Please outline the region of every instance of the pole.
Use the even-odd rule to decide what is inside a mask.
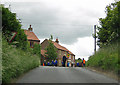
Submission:
[[[96,25],[94,25],[94,41],[95,39],[94,44],[94,51],[96,54]]]

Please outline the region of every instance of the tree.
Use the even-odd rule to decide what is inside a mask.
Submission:
[[[17,31],[17,35],[15,37],[14,41],[17,41],[18,42],[17,47],[21,48],[23,50],[27,50],[27,45],[28,43],[26,34],[25,34],[23,29],[18,29]]]
[[[39,56],[41,55],[41,48],[40,44],[34,44],[33,53]]]
[[[97,35],[98,39],[98,42],[97,42],[100,47],[104,46],[102,45],[107,45],[116,41],[119,39],[120,39],[120,35],[119,37],[120,31],[120,1],[118,2],[116,2],[111,4],[106,7],[106,12],[105,10],[106,14],[106,17],[104,18],[100,18],[99,20],[100,26],[98,28],[98,33],[97,31],[98,37]]]
[[[21,47],[19,48],[26,50],[27,48],[27,44],[28,44],[27,40],[27,36],[25,34],[23,29],[21,29],[21,25],[22,26],[19,21],[18,19],[17,21],[16,14],[11,12],[7,7],[6,9],[3,5],[2,7],[2,32],[3,36],[7,39],[5,40],[9,40],[9,37],[11,37],[11,33],[15,31],[16,33],[17,31],[17,34],[14,40],[12,41],[17,41],[18,42],[17,47]]]
[[[2,31],[5,37],[6,35],[6,38],[9,37],[11,32],[14,31],[18,31],[16,30],[21,29],[21,25],[19,21],[19,20],[16,19],[16,13],[12,13],[8,8],[4,8],[2,5]]]
[[[52,41],[53,39],[53,35],[51,35],[49,39],[50,40]]]
[[[53,44],[51,40],[49,40],[49,44],[45,50],[46,50],[45,56],[51,61],[51,60],[55,60],[57,57],[57,50]]]

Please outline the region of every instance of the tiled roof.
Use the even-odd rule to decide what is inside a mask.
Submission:
[[[60,49],[61,50],[67,51],[69,54],[74,55],[73,53],[66,48],[62,46],[56,42],[52,41],[52,42],[56,48]]]
[[[35,32],[32,32],[28,30],[24,30],[25,34],[27,35],[27,39],[30,40],[35,40],[40,41],[34,33]]]
[[[45,58],[45,53],[46,51],[45,50],[41,50],[42,57],[43,55]]]

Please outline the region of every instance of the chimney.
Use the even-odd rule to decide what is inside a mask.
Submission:
[[[30,27],[28,29],[31,33],[33,29],[31,28],[31,24]]]
[[[57,37],[55,42],[59,43],[58,39]]]

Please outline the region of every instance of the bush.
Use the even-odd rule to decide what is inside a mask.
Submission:
[[[99,49],[99,50],[95,55],[91,56],[87,62],[87,66],[95,67],[100,68],[104,70],[107,70],[115,72],[117,75],[119,70],[120,72],[120,63],[118,63],[118,43],[115,43],[108,46],[106,46],[104,47]]]
[[[40,59],[39,56],[33,55],[30,50],[29,52],[27,51],[23,51],[19,49],[16,49],[16,48],[9,45],[8,44],[3,38],[2,45],[2,81],[3,83],[7,83],[11,82],[11,79],[17,78],[17,77],[26,72],[29,71],[29,70],[39,66],[40,62],[39,63]]]

